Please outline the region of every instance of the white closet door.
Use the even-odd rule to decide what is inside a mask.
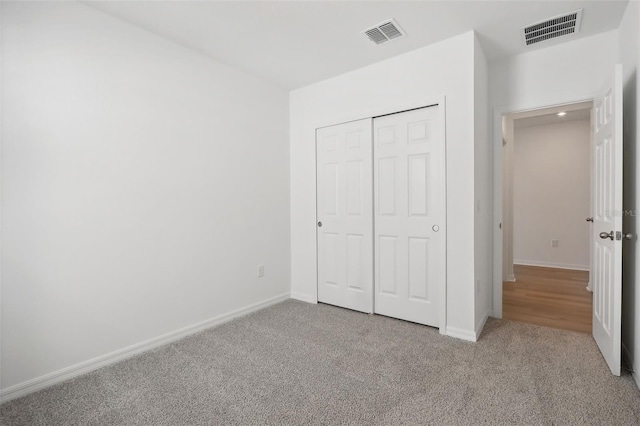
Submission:
[[[371,313],[373,309],[373,250],[372,153],[371,118],[319,129],[316,136],[317,162],[317,214],[318,268],[318,301],[359,311]]]
[[[384,315],[432,326],[439,326],[439,286],[444,283],[446,271],[445,239],[444,140],[439,118],[439,107],[435,106],[374,118],[374,133],[375,277],[375,312]]]

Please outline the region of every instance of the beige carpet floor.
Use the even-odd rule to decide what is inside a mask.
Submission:
[[[367,315],[329,306],[288,301],[180,341],[0,406],[0,424],[7,425],[324,425],[336,424],[433,425],[640,425],[640,392],[629,375],[612,377],[590,335],[499,320],[489,320],[477,344],[439,335],[436,329],[380,316]]]

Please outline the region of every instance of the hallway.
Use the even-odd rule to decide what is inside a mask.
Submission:
[[[589,277],[589,271],[582,271],[518,265],[514,265],[516,282],[503,282],[503,319],[590,334],[592,330],[592,293],[586,290]]]

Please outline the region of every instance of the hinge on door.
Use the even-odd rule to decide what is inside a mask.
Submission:
[[[621,240],[622,238],[622,232],[618,231],[616,231],[616,240]]]

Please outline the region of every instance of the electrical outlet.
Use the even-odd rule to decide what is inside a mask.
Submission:
[[[258,265],[257,268],[257,277],[260,278],[264,276],[264,265]]]
[[[551,247],[556,248],[559,246],[559,240],[557,239],[552,239],[551,242]]]

